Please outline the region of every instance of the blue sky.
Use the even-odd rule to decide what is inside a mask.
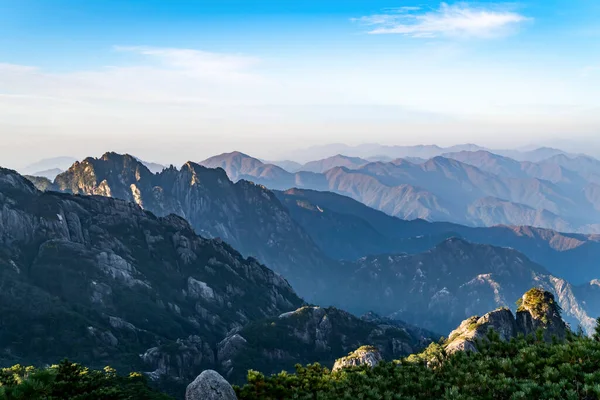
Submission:
[[[292,1],[70,0],[0,0],[0,134],[5,145],[0,150],[0,158],[11,166],[48,153],[82,155],[97,154],[109,149],[134,152],[162,162],[201,158],[212,153],[240,149],[266,158],[289,154],[294,148],[329,142],[362,143],[372,141],[395,144],[476,142],[487,146],[508,147],[534,143],[584,147],[600,136],[600,2],[594,0],[497,2],[381,1]]]

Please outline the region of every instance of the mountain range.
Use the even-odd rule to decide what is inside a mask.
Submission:
[[[300,189],[292,189],[284,192],[276,191],[276,195],[287,208],[292,217],[301,225],[328,256],[335,259],[352,260],[365,255],[378,254],[408,253],[412,254],[425,251],[446,239],[452,237],[460,237],[472,242],[516,249],[535,262],[544,266],[554,274],[577,284],[582,284],[598,278],[598,257],[600,257],[600,235],[589,235],[557,232],[553,230],[523,226],[470,227],[457,224],[419,220],[405,221],[368,207],[358,201],[334,193]]]
[[[251,259],[245,259],[224,242],[198,237],[186,221],[173,215],[163,218],[157,217],[134,204],[122,200],[98,196],[81,196],[37,191],[31,183],[13,172],[2,169],[0,173],[0,259],[2,278],[2,295],[1,359],[17,362],[22,359],[50,363],[67,356],[99,367],[109,362],[116,366],[160,368],[165,361],[138,356],[159,345],[177,344],[178,340],[189,341],[196,350],[196,357],[188,362],[198,368],[214,364],[213,346],[233,328],[240,327],[250,320],[279,314],[296,308],[303,303],[283,278]]]
[[[88,158],[75,164],[54,180],[54,189],[75,194],[90,194],[114,197],[133,202],[159,216],[166,216],[173,213],[186,219],[198,234],[206,237],[219,238],[228,243],[245,255],[254,257],[285,276],[303,296],[312,301],[314,293],[323,286],[323,282],[314,279],[316,270],[324,272],[332,270],[331,261],[324,257],[314,242],[290,216],[272,192],[261,186],[243,180],[233,183],[222,169],[210,169],[191,162],[186,163],[179,169],[171,167],[157,174],[151,173],[145,165],[132,156],[107,153],[99,158]]]
[[[409,146],[385,145],[374,143],[369,143],[353,146],[341,143],[334,143],[318,146],[314,146],[304,149],[297,149],[290,155],[290,159],[305,162],[332,157],[337,154],[342,154],[352,157],[358,157],[372,161],[389,161],[400,158],[414,158],[429,159],[447,153],[485,150],[521,161],[528,161],[537,162],[559,154],[572,155],[557,148],[543,147],[538,147],[514,149],[492,149],[474,144],[462,144],[446,147],[435,145],[415,145]]]
[[[586,156],[568,156],[562,153],[537,162],[519,161],[483,150],[448,153],[420,162],[397,159],[387,162],[380,161],[370,162],[364,159],[339,155],[306,164],[293,174],[273,164],[266,164],[257,159],[238,152],[224,154],[210,158],[199,163],[210,168],[223,168],[232,180],[249,180],[276,190],[300,188],[334,192],[351,197],[371,207],[404,219],[421,219],[452,222],[470,226],[527,225],[567,232],[600,233],[600,161]],[[554,154],[549,149],[545,154]]]
[[[75,164],[66,172],[57,177],[51,188],[77,194],[92,194],[118,197],[134,202],[159,216],[175,213],[189,220],[195,231],[208,237],[218,237],[241,250],[243,255],[255,257],[285,277],[302,297],[322,305],[332,305],[359,314],[369,311],[417,322],[434,331],[443,332],[473,312],[473,298],[484,309],[492,304],[510,306],[503,301],[536,282],[553,291],[566,309],[571,322],[590,329],[592,316],[597,315],[597,260],[600,253],[600,237],[591,235],[565,234],[539,228],[502,226],[489,228],[476,228],[448,223],[431,223],[423,220],[405,221],[373,209],[350,198],[329,192],[295,189],[282,192],[273,192],[244,180],[232,183],[222,168],[210,169],[188,162],[180,169],[170,168],[158,174],[151,174],[145,166],[131,156],[108,153],[98,159],[90,158]],[[426,268],[430,268],[422,285],[427,290],[415,297],[405,281],[396,283],[391,277],[383,281],[371,277],[392,275],[400,270],[413,281]],[[467,290],[472,282],[487,276],[475,293]],[[454,300],[449,303],[437,302],[440,290]],[[433,315],[429,320],[417,317],[424,314]],[[370,287],[376,295],[360,289]],[[444,284],[446,280],[455,282],[454,286]],[[473,265],[469,270],[463,270],[464,265]],[[426,267],[419,267],[419,263],[427,263]]]
[[[363,319],[333,308],[306,307],[284,278],[251,258],[245,258],[222,240],[204,238],[197,235],[187,221],[175,215],[159,217],[131,202],[104,196],[82,196],[63,193],[38,191],[28,180],[13,171],[0,168],[0,273],[2,316],[0,327],[0,358],[3,364],[50,364],[65,357],[99,369],[108,364],[124,371],[146,371],[149,377],[159,382],[187,383],[203,369],[212,368],[240,378],[257,351],[264,356],[253,367],[268,372],[278,368],[292,369],[294,364],[309,359],[330,362],[346,354],[348,349],[374,341],[393,354],[403,355],[419,350],[436,338],[434,334],[403,324]],[[268,337],[277,337],[280,341],[264,341]],[[309,310],[312,317],[307,319],[303,310]],[[263,343],[248,347],[243,343]]]

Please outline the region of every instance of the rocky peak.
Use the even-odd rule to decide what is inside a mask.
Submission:
[[[333,369],[333,371],[337,371],[345,368],[366,365],[373,367],[380,363],[383,359],[379,351],[376,347],[372,346],[362,346],[348,355],[337,360],[335,362]]]
[[[120,198],[130,201],[134,201],[139,204],[141,185],[152,186],[152,179],[153,175],[145,165],[134,157],[128,154],[123,155],[112,152],[107,152],[99,158],[89,157],[80,162],[76,162],[66,171],[56,177],[54,184],[56,190],[74,193],[100,195]]]
[[[13,170],[7,169],[0,167],[0,191],[11,190],[16,190],[27,193],[32,194],[37,191],[33,184],[28,180]]]
[[[524,294],[522,298],[517,302],[518,307],[516,318],[516,322],[520,331],[527,335],[534,334],[539,329],[543,329],[545,340],[551,340],[552,336],[556,336],[559,339],[564,339],[568,328],[561,316],[561,310],[552,293],[537,288],[533,288]]]
[[[152,174],[136,157],[109,152],[98,158],[87,158],[56,178],[56,191],[120,198],[134,203],[158,216],[176,214],[188,220],[198,234],[206,237],[219,238],[239,250],[245,255],[254,257],[288,278],[303,295],[310,298],[322,285],[322,274],[315,274],[309,270],[328,271],[336,266],[319,249],[306,232],[292,219],[287,210],[271,192],[261,186],[242,180],[234,184],[219,164],[214,169],[189,161],[179,169],[168,168],[157,174]],[[233,157],[245,157],[241,153]],[[320,276],[315,285],[315,276]]]
[[[200,182],[204,184],[208,182],[216,181],[220,180],[224,182],[229,182],[229,179],[226,173],[223,169],[219,167],[215,168],[208,168],[202,165],[189,161],[181,167],[181,172],[190,174],[196,178]]]
[[[520,334],[527,335],[536,334],[537,330],[542,330],[544,340],[549,341],[554,337],[560,340],[564,339],[569,328],[560,315],[560,308],[556,302],[552,293],[537,288],[533,288],[526,292],[521,299],[517,302],[518,306],[516,318],[508,308],[501,308],[486,314],[481,317],[473,316],[463,321],[458,328],[451,332],[445,347],[448,353],[459,351],[477,351],[475,345],[478,340],[486,340],[488,332],[492,330],[498,334],[501,340],[508,341]]]

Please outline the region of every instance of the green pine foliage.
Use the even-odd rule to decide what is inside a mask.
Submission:
[[[439,344],[434,344],[420,355],[393,362],[384,362],[373,368],[357,367],[334,372],[318,364],[309,365],[305,367],[298,365],[294,374],[282,373],[268,377],[254,371],[249,372],[246,386],[235,388],[240,400],[259,400],[292,399],[307,400],[362,399],[366,400],[417,399],[453,399],[600,399],[600,342],[582,335],[570,334],[564,342],[547,343],[535,336],[520,337],[504,343],[495,332],[490,332],[488,341],[478,342],[479,353],[458,352],[448,356]]]
[[[18,365],[0,370],[0,400],[62,400],[66,399],[75,400],[173,400],[169,396],[155,391],[148,386],[145,377],[138,373],[132,373],[128,376],[119,376],[114,369],[107,367],[102,370],[91,370],[80,365],[65,360],[59,364],[43,369]]]
[[[552,313],[561,316],[562,309],[555,300],[554,295],[540,288],[532,288],[524,294],[524,296],[517,301],[517,312],[527,310],[533,314],[537,319],[541,319],[544,323],[548,323],[547,314]]]

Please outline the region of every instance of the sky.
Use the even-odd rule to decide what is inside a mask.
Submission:
[[[553,145],[600,155],[600,9],[599,0],[528,0],[513,2],[446,2],[419,0],[322,1],[136,0],[0,0],[0,165],[17,168],[41,158],[56,156],[97,156],[108,150],[129,152],[147,160],[165,163],[199,160],[221,152],[240,150],[265,159],[293,158],[294,149],[334,142],[353,144],[372,142],[402,145],[475,143],[492,147],[515,147],[535,144]]]

